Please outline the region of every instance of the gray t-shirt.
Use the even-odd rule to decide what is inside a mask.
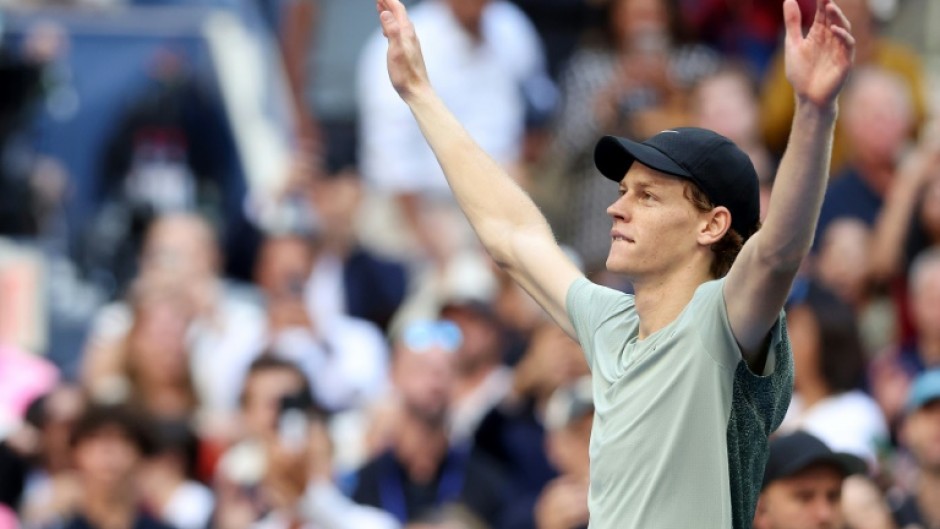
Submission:
[[[590,447],[591,475],[589,502],[592,529],[624,528],[677,529],[688,527],[750,529],[766,461],[768,435],[781,423],[790,400],[793,374],[792,359],[783,314],[774,326],[764,374],[757,375],[749,371],[730,328],[723,296],[723,280],[705,282],[697,289],[691,301],[673,322],[642,340],[638,340],[639,322],[633,296],[593,284],[583,277],[574,282],[567,293],[567,310],[592,371],[595,414]]]

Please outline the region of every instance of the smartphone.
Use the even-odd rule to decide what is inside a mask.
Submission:
[[[307,444],[311,422],[311,415],[315,409],[314,403],[308,392],[303,391],[285,396],[281,399],[277,426],[280,442],[288,449],[294,451],[302,451]]]

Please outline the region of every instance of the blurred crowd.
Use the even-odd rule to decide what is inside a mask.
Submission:
[[[147,60],[148,83],[114,118],[104,143],[85,147],[82,133],[68,139],[71,148],[94,150],[94,181],[73,179],[74,168],[45,147],[51,126],[76,103],[66,80],[83,76],[67,66],[73,33],[67,17],[43,22],[43,13],[154,14],[186,2],[85,0],[0,1],[0,529],[60,528],[573,529],[587,527],[588,451],[593,412],[588,369],[580,348],[479,248],[415,122],[388,82],[383,40],[372,0],[203,0],[195,3],[247,17],[287,110],[288,159],[260,185],[231,168],[233,109],[205,86],[199,63],[170,45]],[[925,65],[928,0],[840,0],[858,42],[856,68],[841,99],[832,170],[813,250],[786,304],[795,363],[795,395],[772,451],[755,528],[940,529],[940,134],[936,114],[940,93]],[[407,1],[436,90],[473,137],[536,199],[566,250],[593,281],[629,292],[630,285],[604,270],[616,184],[600,177],[593,165],[593,145],[604,133],[640,139],[675,126],[708,127],[732,139],[752,158],[761,180],[762,206],[773,191],[775,168],[787,142],[794,103],[782,63],[782,2],[719,0],[413,0]],[[6,22],[25,13],[36,21],[14,36]],[[86,216],[70,214],[79,195],[94,205]],[[816,2],[799,0],[807,26]]]

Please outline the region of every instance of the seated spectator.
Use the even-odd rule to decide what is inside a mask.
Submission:
[[[843,483],[846,477],[864,470],[864,463],[853,456],[834,452],[820,440],[806,432],[794,432],[771,440],[761,493],[759,497],[753,525],[754,529],[838,529],[843,527],[844,519],[841,507],[841,499]]]
[[[884,283],[899,277],[904,277],[915,256],[927,248],[940,244],[940,170],[940,138],[925,134],[918,143],[916,149],[901,163],[894,183],[886,196],[884,206],[875,224],[872,245],[879,250],[871,255],[873,275]]]
[[[144,464],[139,474],[140,488],[144,501],[159,520],[177,529],[204,529],[208,527],[214,507],[214,498],[210,490],[195,479],[196,459],[199,449],[198,440],[185,421],[175,421],[161,420],[154,425],[154,451]]]
[[[317,219],[317,229],[322,240],[307,291],[307,305],[318,313],[337,312],[370,321],[385,331],[404,300],[408,285],[407,271],[404,263],[379,254],[365,246],[356,228],[361,211],[364,187],[361,176],[352,167],[342,171],[319,174],[311,179],[308,189],[308,198]],[[370,13],[369,19],[375,19]]]
[[[191,379],[189,362],[191,345],[186,338],[193,317],[188,298],[175,284],[167,285],[155,281],[148,283],[139,282],[132,290],[130,302],[134,319],[122,345],[122,370],[120,374],[102,380],[90,390],[98,397],[112,402],[127,401],[158,419],[186,421],[194,417],[198,409],[198,399]]]
[[[940,366],[940,248],[933,248],[921,253],[911,266],[908,292],[910,309],[915,329],[914,338],[897,342],[874,360],[869,368],[872,392],[894,432],[903,416],[903,411],[912,380],[924,370]]]
[[[822,235],[817,256],[813,263],[813,274],[822,286],[830,291],[851,307],[856,315],[864,353],[867,358],[882,350],[896,338],[897,311],[891,296],[874,281],[873,262],[882,249],[872,243],[872,229],[859,219],[845,216],[833,221]]]
[[[894,183],[900,157],[906,147],[916,124],[911,100],[901,78],[888,70],[874,67],[855,71],[842,99],[842,132],[853,149],[841,169],[835,173],[825,196],[816,233],[819,240],[833,220],[843,217],[859,218],[869,227],[873,226],[882,208],[885,199]]]
[[[499,463],[521,493],[533,497],[537,496],[548,482],[556,476],[557,470],[551,466],[545,451],[533,448],[545,446],[545,427],[543,419],[550,397],[559,388],[589,373],[583,353],[577,343],[554,323],[544,322],[535,332],[524,355],[515,368],[510,394],[486,415],[475,433],[475,449],[482,451]]]
[[[872,15],[869,0],[841,0],[839,4],[852,26],[852,34],[856,42],[855,64],[858,70],[852,75],[857,78],[862,71],[870,67],[891,73],[892,77],[899,79],[903,89],[902,96],[906,101],[905,118],[912,124],[904,131],[905,137],[910,137],[917,132],[924,123],[927,113],[927,97],[925,75],[921,60],[913,50],[880,34],[877,22]],[[772,60],[762,86],[761,122],[765,141],[772,152],[778,155],[782,153],[788,141],[791,120],[795,109],[795,98],[786,77],[783,51],[782,47]],[[866,147],[861,145],[851,145],[855,142],[849,138],[847,119],[856,111],[848,111],[848,92],[843,97],[842,115],[843,121],[837,125],[833,146],[832,167],[836,172],[855,156],[863,152]],[[890,114],[886,109],[890,107],[892,112],[897,112],[894,101],[885,106],[885,101],[876,100],[874,108],[860,109],[864,114],[886,116],[886,120],[880,123],[887,125],[902,116]],[[883,133],[876,124],[869,132],[874,136]],[[804,18],[804,27],[812,20]]]
[[[912,384],[906,403],[901,436],[902,444],[911,454],[918,471],[916,477],[909,490],[894,507],[894,518],[899,528],[916,527],[935,527],[940,525],[940,370],[932,369],[921,374]]]
[[[850,453],[864,459],[873,466],[877,464],[878,449],[888,438],[888,430],[880,409],[875,401],[859,389],[864,377],[865,362],[854,314],[851,308],[832,294],[811,283],[804,297],[791,302],[787,310],[788,331],[790,335],[795,365],[793,398],[780,429],[781,433],[802,430],[814,435],[834,449]]]
[[[152,278],[173,284],[187,293],[194,317],[188,332],[190,347],[189,365],[193,384],[201,405],[216,422],[224,422],[237,407],[238,384],[248,363],[258,354],[257,344],[261,342],[264,318],[253,296],[241,292],[220,278],[220,252],[212,228],[205,219],[194,214],[179,213],[158,217],[148,230],[141,256],[140,278],[148,281]],[[106,306],[99,311],[90,333],[83,359],[82,382],[92,389],[102,379],[120,372],[121,362],[120,347],[133,323],[133,314],[127,302],[121,301]]]
[[[316,401],[321,406],[332,411],[339,411],[359,407],[372,401],[382,394],[387,387],[388,353],[384,338],[378,328],[370,322],[338,313],[330,315],[314,311],[307,302],[306,283],[321,256],[318,242],[296,235],[271,236],[262,244],[257,263],[257,282],[265,297],[268,325],[266,341],[258,345],[275,355],[295,362],[304,370],[312,385]],[[316,282],[314,286],[327,287]]]
[[[555,391],[549,401],[545,411],[545,421],[548,432],[547,441],[547,450],[552,463],[559,472],[559,476],[548,484],[537,500],[534,515],[537,529],[578,529],[587,527],[589,519],[588,506],[588,489],[590,482],[590,467],[589,450],[594,411],[590,377],[584,377]]]
[[[443,321],[419,321],[407,325],[395,341],[393,349],[393,380],[396,400],[391,405],[389,427],[382,440],[387,448],[364,465],[355,475],[354,501],[386,510],[403,524],[419,521],[428,513],[452,504],[460,504],[491,526],[497,523],[513,500],[508,484],[496,465],[482,454],[471,451],[465,443],[455,445],[450,442],[448,428],[452,402],[451,393],[456,380],[456,354],[460,344],[460,332],[454,323]]]
[[[145,417],[126,408],[110,406],[91,406],[76,424],[72,439],[74,463],[81,491],[74,509],[60,526],[66,529],[106,528],[145,529],[165,529],[169,527],[150,516],[143,508],[135,484],[144,459],[153,450],[153,444]]]
[[[80,387],[69,384],[60,384],[47,394],[36,399],[30,406],[26,416],[28,428],[32,429],[33,442],[27,447],[19,447],[21,454],[25,455],[30,463],[20,506],[21,521],[28,527],[45,527],[59,521],[72,512],[79,495],[80,485],[75,474],[71,441],[76,423],[85,412],[86,398]]]

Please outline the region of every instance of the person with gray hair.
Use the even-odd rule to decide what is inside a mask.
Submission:
[[[872,392],[885,414],[890,424],[896,428],[903,417],[904,399],[914,378],[927,369],[940,367],[940,247],[933,247],[917,255],[910,268],[908,294],[908,303],[915,331],[910,339],[903,340],[873,361],[870,370]]]

